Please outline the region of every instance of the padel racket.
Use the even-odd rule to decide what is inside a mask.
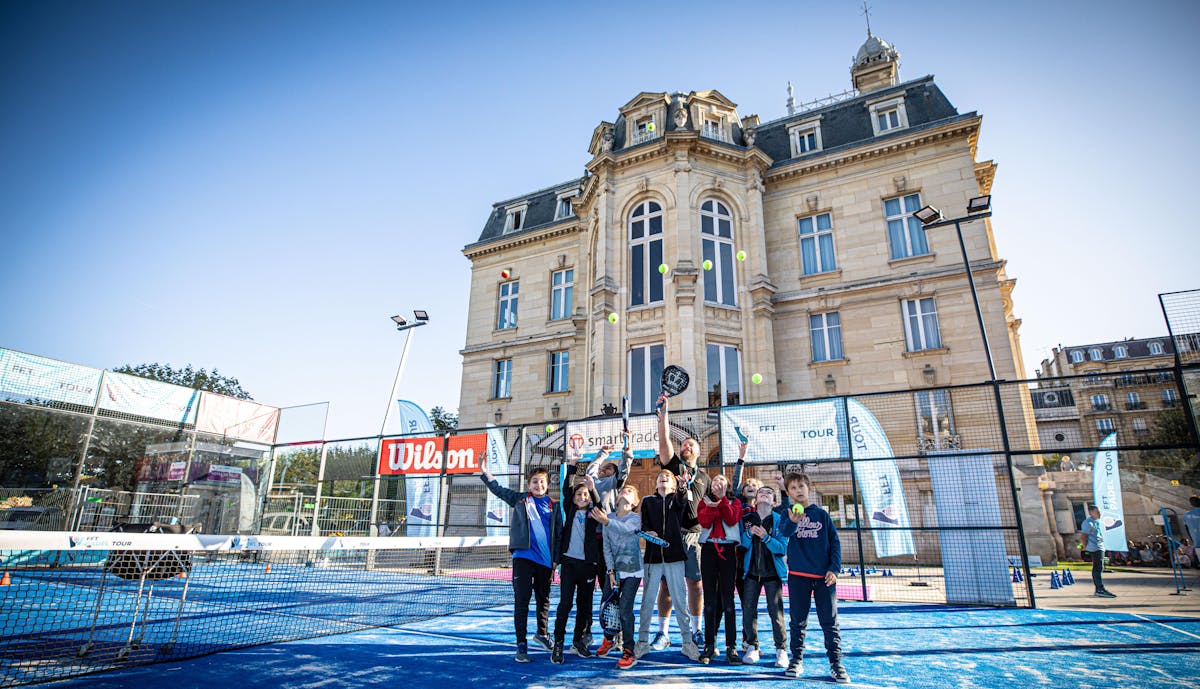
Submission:
[[[662,547],[668,547],[668,543],[666,540],[650,534],[644,531],[637,531],[636,535],[650,543]]]
[[[690,382],[690,377],[686,370],[679,366],[675,365],[670,365],[663,370],[660,383],[662,393],[667,397],[672,397],[678,395],[687,389]]]
[[[619,634],[622,630],[620,618],[620,608],[619,604],[620,594],[619,587],[613,587],[608,594],[603,597],[600,608],[599,614],[600,624],[604,632],[609,635]]]
[[[748,443],[748,438],[742,431],[739,426],[734,425],[734,430],[738,438],[741,443]]]
[[[624,439],[623,446],[623,450],[629,450],[629,442],[628,435],[630,431],[629,404],[628,395],[622,395],[622,415]]]

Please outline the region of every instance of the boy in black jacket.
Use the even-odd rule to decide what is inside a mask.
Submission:
[[[575,598],[576,612],[572,651],[581,657],[592,657],[585,634],[589,632],[593,617],[593,596],[597,571],[605,569],[601,539],[600,524],[588,512],[601,500],[594,488],[594,482],[589,478],[584,482],[576,483],[573,488],[567,488],[565,479],[561,490],[564,519],[558,554],[560,566],[560,600],[557,608],[551,662],[563,663],[564,643],[567,620]],[[564,478],[571,475],[576,467],[572,465],[563,468]]]
[[[530,662],[527,641],[527,627],[530,598],[536,594],[537,628],[535,638],[548,652],[553,647],[548,635],[550,587],[561,535],[561,521],[556,516],[556,505],[547,493],[549,484],[549,473],[545,467],[535,467],[529,471],[527,481],[528,493],[524,494],[499,485],[494,477],[485,470],[480,475],[488,490],[512,507],[509,550],[512,554],[512,581],[514,592],[514,623],[517,645],[515,660],[522,663]]]
[[[644,559],[645,573],[640,618],[638,642],[635,647],[635,656],[640,657],[651,649],[648,639],[653,596],[657,593],[660,581],[664,582],[673,595],[682,601],[686,598],[684,536],[681,524],[685,518],[695,519],[692,503],[688,498],[686,486],[679,482],[670,470],[661,470],[656,478],[656,493],[643,498],[640,510],[643,531],[667,542],[666,547],[647,542]],[[683,641],[682,654],[693,660],[699,659],[699,648],[692,638],[691,619],[686,606],[675,606],[675,614]]]
[[[836,580],[841,568],[840,540],[829,513],[812,502],[811,483],[806,475],[792,473],[783,480],[790,499],[790,507],[786,512],[788,519],[782,520],[778,527],[780,536],[788,540],[787,560],[792,660],[785,673],[789,678],[799,678],[802,672],[802,654],[811,599],[815,599],[818,618],[824,635],[826,652],[831,666],[830,676],[838,683],[849,683],[849,677],[842,664],[842,652],[836,605]]]

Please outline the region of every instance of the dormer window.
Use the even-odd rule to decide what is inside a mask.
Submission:
[[[1149,343],[1149,351],[1151,355],[1163,355],[1163,345],[1159,342],[1155,341]]]
[[[874,135],[879,135],[897,129],[907,128],[909,126],[903,97],[901,96],[872,104],[869,109]]]
[[[1077,350],[1071,352],[1072,363],[1078,364],[1079,363],[1083,363],[1085,360],[1085,354],[1081,351]]]
[[[638,118],[635,122],[634,133],[632,143],[635,145],[648,141],[656,137],[656,125],[652,116]]]
[[[727,142],[728,138],[725,134],[725,127],[723,118],[719,118],[714,116],[705,116],[701,134],[703,137]]]
[[[529,205],[524,203],[519,205],[510,207],[507,210],[504,232],[507,233],[517,231],[523,229],[526,223],[526,213]]]
[[[1091,348],[1089,351],[1090,360],[1095,361],[1101,361],[1103,358],[1102,350],[1099,348]]]
[[[573,215],[573,200],[579,193],[577,189],[573,189],[565,192],[560,192],[557,197],[555,216],[555,220],[559,220],[567,218]]]
[[[1128,350],[1124,345],[1118,345],[1114,347],[1114,354],[1115,358],[1119,359],[1123,359],[1128,357]]]
[[[793,157],[799,156],[821,150],[822,146],[820,126],[820,122],[815,120],[795,125],[789,129]]]

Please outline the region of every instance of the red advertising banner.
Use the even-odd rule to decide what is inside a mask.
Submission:
[[[442,473],[443,459],[443,438],[439,436],[410,438],[390,438],[382,441],[378,467],[380,476],[397,475],[437,475]],[[446,461],[445,474],[480,474],[482,459],[486,452],[487,437],[486,433],[450,436]]]

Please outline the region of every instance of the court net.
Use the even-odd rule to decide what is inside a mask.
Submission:
[[[142,533],[86,533],[0,532],[0,687],[44,682],[133,665],[172,661],[236,648],[378,628],[511,603],[511,569],[506,536],[471,538],[329,538],[274,536],[173,535]]]

